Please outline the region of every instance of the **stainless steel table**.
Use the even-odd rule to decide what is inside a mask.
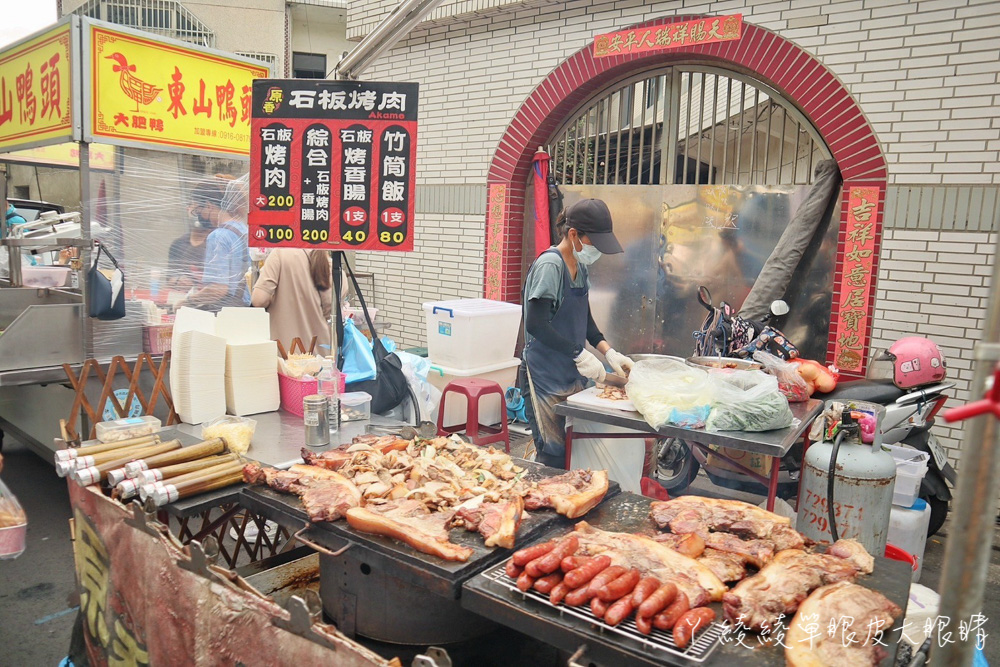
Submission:
[[[812,422],[823,411],[823,401],[811,399],[805,402],[790,403],[793,416],[797,421],[791,426],[784,429],[762,432],[727,431],[717,432],[678,426],[666,426],[655,430],[639,412],[599,408],[564,402],[554,407],[558,415],[624,428],[646,436],[680,438],[707,453],[720,457],[746,474],[768,487],[767,509],[772,511],[777,491],[780,465],[778,459],[784,456],[798,439],[805,437],[808,448],[808,432]],[[765,477],[717,451],[709,449],[710,444],[765,455],[773,458],[769,477]],[[635,433],[592,433],[577,434],[571,425],[566,426],[566,467],[570,470],[573,440],[598,438],[605,439],[635,438]]]

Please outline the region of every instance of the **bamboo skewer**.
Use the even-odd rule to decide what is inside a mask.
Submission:
[[[148,436],[147,441],[88,454],[80,454],[67,458],[56,460],[55,464],[57,475],[63,478],[78,469],[99,465],[108,461],[121,458],[127,454],[141,450],[145,450],[160,444],[159,436]],[[69,450],[60,450],[58,454]]]
[[[156,489],[167,484],[176,485],[211,477],[231,472],[238,472],[242,475],[243,461],[237,461],[235,462],[223,463],[214,465],[214,466],[171,478],[162,482],[157,482],[140,485],[139,490],[140,498],[144,501],[149,497],[153,495]]]
[[[174,484],[157,484],[152,497],[153,502],[157,507],[191,496],[229,486],[241,482],[243,478],[242,469],[235,471]]]
[[[150,456],[181,448],[180,440],[173,440],[168,442],[159,444],[140,451],[132,451],[126,456],[98,465],[76,470],[73,475],[74,479],[82,485],[86,486],[103,481],[107,476],[108,472],[122,467],[131,461],[144,456]]]
[[[140,471],[137,476],[122,481],[116,486],[114,494],[121,500],[128,500],[140,494],[140,488],[147,484],[151,485],[159,481],[198,471],[233,462],[239,462],[239,456],[235,454],[225,454],[227,455],[214,456],[163,467]]]
[[[55,452],[55,457],[56,461],[63,460],[110,451],[117,449],[150,443],[160,442],[160,437],[155,434],[146,435],[114,442],[103,443],[59,450]]]
[[[225,442],[220,438],[215,438],[187,447],[152,456],[148,456],[128,463],[125,467],[126,476],[132,477],[142,470],[189,461],[212,455],[224,453],[226,448]]]

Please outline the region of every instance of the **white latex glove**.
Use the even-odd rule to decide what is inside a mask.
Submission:
[[[617,374],[625,376],[633,369],[634,363],[632,359],[618,352],[612,348],[605,353],[605,357],[612,368]]]
[[[574,359],[578,372],[584,377],[601,383],[605,379],[606,373],[603,365],[594,354],[584,348],[579,355]]]

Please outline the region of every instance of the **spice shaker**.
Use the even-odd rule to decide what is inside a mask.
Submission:
[[[316,394],[303,397],[303,417],[305,429],[305,446],[321,446],[328,445],[330,441],[328,414],[328,398],[324,395]]]

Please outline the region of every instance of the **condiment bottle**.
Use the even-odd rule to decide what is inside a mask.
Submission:
[[[330,435],[328,423],[328,401],[326,395],[316,394],[303,397],[303,417],[305,429],[305,445],[314,447],[328,445],[330,441]]]

